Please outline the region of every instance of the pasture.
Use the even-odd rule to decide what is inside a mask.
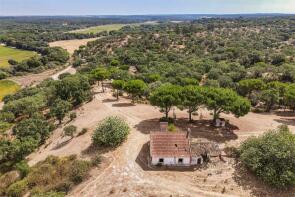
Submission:
[[[16,49],[7,47],[5,46],[0,46],[0,68],[5,68],[9,67],[9,65],[8,60],[11,59],[15,60],[19,62],[34,56],[36,55],[36,52],[29,51]]]
[[[119,30],[123,27],[128,25],[133,26],[140,25],[138,24],[111,24],[109,25],[103,25],[91,27],[83,29],[81,29],[75,30],[70,32],[73,33],[80,33],[85,34],[92,33],[96,34],[94,33],[99,33],[105,31],[109,32],[110,31]]]
[[[4,96],[15,93],[17,91],[20,89],[20,86],[16,83],[12,81],[8,80],[0,80],[0,101],[2,100]]]

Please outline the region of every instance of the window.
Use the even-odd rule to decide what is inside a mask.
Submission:
[[[159,163],[163,163],[164,161],[163,157],[162,159],[161,157],[159,160]]]
[[[179,158],[178,161],[178,163],[182,164],[183,162],[183,158]]]

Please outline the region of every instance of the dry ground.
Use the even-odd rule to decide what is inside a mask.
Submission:
[[[49,43],[50,47],[61,47],[65,49],[71,54],[73,54],[75,50],[79,49],[80,46],[85,45],[89,42],[92,41],[99,39],[97,38],[91,38],[87,39],[83,39],[71,40],[58,41]]]
[[[30,166],[50,155],[64,156],[72,154],[76,154],[83,158],[89,158],[93,153],[98,152],[102,153],[104,159],[101,167],[91,172],[91,177],[74,189],[68,196],[87,196],[91,197],[96,196],[153,196],[158,197],[167,196],[204,196],[208,197],[213,196],[240,196],[244,197],[253,196],[295,196],[294,191],[291,191],[279,193],[266,186],[257,180],[233,159],[225,157],[225,163],[215,158],[213,162],[195,169],[165,169],[150,168],[146,163],[148,152],[149,131],[158,130],[158,118],[162,116],[157,109],[151,106],[143,104],[132,105],[128,99],[121,98],[119,102],[115,101],[110,92],[104,93],[98,93],[94,100],[77,109],[78,118],[69,124],[77,125],[79,131],[85,127],[91,129],[88,133],[70,140],[62,137],[62,127],[57,129],[49,140],[46,146],[41,147],[39,151],[29,156]],[[252,135],[257,135],[268,129],[274,128],[282,123],[287,123],[294,132],[295,121],[292,114],[257,114],[251,113],[242,118],[237,119],[229,115],[222,115],[228,119],[232,125],[232,132],[217,130],[210,127],[207,120],[211,118],[210,114],[205,110],[201,110],[203,118],[200,121],[198,116],[194,118],[198,121],[191,125],[187,125],[187,114],[184,112],[176,111],[178,120],[177,125],[179,128],[185,130],[187,126],[192,127],[192,138],[205,138],[219,143],[222,148],[231,144],[237,144],[241,141]],[[113,150],[93,150],[91,147],[91,135],[98,122],[109,115],[116,115],[122,117],[128,122],[132,129],[127,141],[121,146]]]

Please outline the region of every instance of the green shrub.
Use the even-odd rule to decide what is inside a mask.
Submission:
[[[92,137],[92,138],[94,145],[107,146],[111,147],[115,147],[122,143],[127,137],[129,133],[130,129],[127,123],[122,119],[118,117],[109,117],[100,122]]]
[[[11,128],[12,124],[5,122],[0,121],[0,133],[4,133],[5,132],[9,129]]]
[[[0,121],[11,123],[14,122],[15,118],[14,114],[10,112],[1,112],[0,115]]]
[[[67,126],[63,129],[64,131],[64,135],[66,136],[70,136],[72,139],[74,136],[74,135],[77,131],[77,127],[73,125],[69,125],[71,126]]]
[[[28,184],[26,180],[23,180],[19,181],[15,183],[8,187],[7,192],[7,196],[12,197],[21,197],[27,192],[28,188]]]
[[[101,163],[102,159],[101,155],[95,155],[95,156],[91,161],[93,166],[97,166]]]
[[[66,193],[62,192],[59,192],[51,191],[49,192],[44,192],[46,193],[39,192],[32,194],[31,197],[62,197],[66,196]]]
[[[77,116],[76,112],[71,112],[70,115],[70,120],[72,121],[77,118]]]
[[[90,163],[88,161],[84,161],[80,160],[81,161],[75,161],[72,166],[69,177],[71,181],[77,184],[78,183],[82,182],[84,178],[88,175],[88,172],[90,168]]]
[[[240,158],[243,163],[259,177],[264,181],[269,184],[275,187],[286,187],[295,185],[295,160],[294,162],[295,154],[295,136],[289,130],[287,126],[281,126],[276,130],[270,131],[259,137],[254,137],[250,138],[243,143],[239,148]]]
[[[176,130],[176,128],[174,124],[169,124],[168,127],[168,131],[173,132],[177,131]]]
[[[29,165],[24,161],[22,161],[18,163],[15,165],[16,170],[20,173],[21,177],[24,178],[29,173],[30,169]]]
[[[6,173],[1,176],[0,177],[0,196],[4,196],[5,190],[12,184],[20,179],[20,176],[18,172],[16,171],[11,171]]]

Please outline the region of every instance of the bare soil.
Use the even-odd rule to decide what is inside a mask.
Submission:
[[[76,110],[78,117],[73,122],[65,124],[56,130],[45,146],[41,147],[38,151],[32,154],[28,157],[30,166],[34,164],[50,155],[64,156],[73,154],[77,154],[80,158],[88,159],[94,154],[101,153],[104,159],[100,167],[91,171],[91,176],[85,181],[72,190],[69,196],[87,196],[91,197],[96,196],[152,196],[156,197],[175,196],[191,196],[195,197],[200,196],[204,197],[219,196],[239,196],[244,197],[253,196],[257,196],[261,197],[266,196],[295,196],[295,190],[280,192],[265,185],[246,170],[233,158],[225,157],[223,162],[216,158],[211,162],[197,168],[155,168],[148,165],[148,150],[149,132],[160,128],[158,120],[162,115],[157,108],[143,104],[132,105],[129,99],[121,98],[118,102],[113,98],[110,89],[105,93],[97,93],[94,100],[84,105]],[[225,147],[238,144],[249,136],[258,135],[283,123],[289,125],[293,132],[295,125],[294,114],[282,112],[263,114],[258,114],[250,113],[246,116],[238,119],[230,115],[221,115],[230,121],[231,125],[231,130],[211,128],[210,123],[211,116],[208,111],[203,109],[200,112],[202,119],[198,116],[194,117],[195,121],[193,124],[188,124],[186,111],[176,111],[177,119],[176,125],[181,130],[185,130],[188,126],[193,131],[191,135],[193,139],[197,139],[202,138],[217,142],[221,147]],[[132,129],[130,135],[124,144],[115,149],[107,150],[102,148],[94,149],[91,145],[91,136],[96,126],[101,120],[110,115],[115,115],[124,118],[129,124]],[[62,127],[69,124],[72,124],[78,127],[78,132],[83,128],[89,128],[89,132],[72,140],[62,137]]]
[[[97,38],[90,38],[88,39],[84,39],[70,40],[58,41],[49,43],[49,46],[52,47],[61,47],[65,49],[71,54],[73,54],[75,50],[79,49],[80,46],[85,45],[89,42],[92,41],[99,39]]]

